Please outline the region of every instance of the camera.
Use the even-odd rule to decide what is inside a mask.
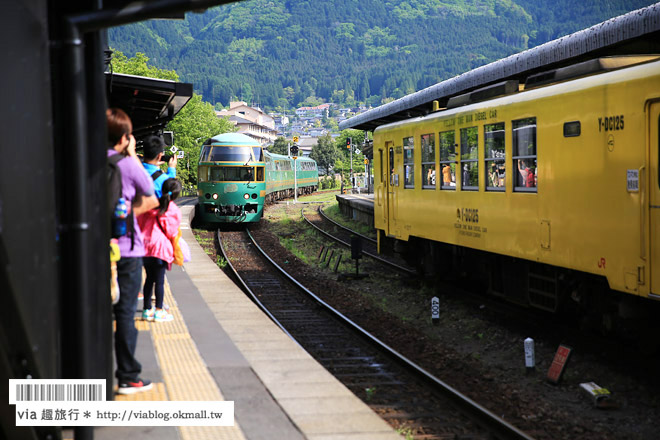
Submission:
[[[173,156],[173,154],[165,154],[164,156],[163,154],[162,161],[164,161],[166,163],[170,162],[169,161]]]

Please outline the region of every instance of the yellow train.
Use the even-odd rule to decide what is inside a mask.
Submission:
[[[374,132],[375,201],[374,220],[381,243],[395,238],[412,260],[436,273],[449,271],[488,281],[489,290],[514,301],[552,311],[570,302],[625,315],[626,305],[640,297],[660,300],[660,160],[659,148],[660,102],[660,56],[602,58],[529,77],[524,85],[510,81],[449,99],[446,109],[438,109],[429,115],[380,126]],[[608,288],[629,295],[600,294]],[[613,301],[600,301],[604,296]]]

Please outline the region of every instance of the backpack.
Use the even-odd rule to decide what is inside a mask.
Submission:
[[[172,237],[167,237],[165,230],[161,224],[159,217],[156,222],[163,233],[170,241],[172,245],[173,249],[173,253],[174,259],[172,263],[177,265],[182,266],[184,262],[190,261],[190,253],[189,249],[187,245],[183,239],[181,229],[179,228],[176,235]],[[182,244],[184,248],[188,248],[187,253],[184,253],[184,249],[182,249]]]
[[[108,157],[107,174],[107,192],[108,212],[113,213],[120,197],[121,197],[123,188],[122,186],[121,171],[118,166],[119,161],[125,158],[122,154],[115,154]]]
[[[114,211],[117,204],[123,193],[122,178],[122,173],[117,163],[126,157],[121,154],[115,154],[108,157],[107,168],[107,194],[108,212],[111,218],[110,224],[111,226],[111,236],[113,235],[112,226],[112,219],[114,215]],[[134,227],[132,209],[126,218],[127,226],[127,235],[130,235],[131,241],[131,250],[134,246]],[[114,236],[112,238],[120,238]]]

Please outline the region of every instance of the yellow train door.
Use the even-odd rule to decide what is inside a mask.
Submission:
[[[377,157],[375,155],[376,167],[380,170],[375,194],[375,205],[374,209],[375,221],[375,225],[378,229],[383,231],[387,236],[389,223],[388,214],[389,182],[389,166],[388,152],[389,142],[385,149],[379,148]]]
[[[651,269],[650,279],[651,283],[651,291],[650,295],[660,299],[660,168],[660,102],[654,102],[649,105],[648,118],[649,166],[649,199],[648,203],[649,207],[649,226],[650,260],[648,265]]]

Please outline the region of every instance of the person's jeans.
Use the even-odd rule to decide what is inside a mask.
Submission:
[[[114,340],[117,365],[116,376],[120,383],[137,381],[141,370],[141,364],[134,358],[138,332],[135,326],[134,321],[137,304],[137,298],[142,282],[142,257],[132,257],[130,258],[121,258],[117,263],[118,281],[120,292],[120,297],[118,303],[114,305],[114,312],[116,323],[116,328]]]
[[[144,300],[143,310],[147,310],[151,308],[152,300],[151,302],[152,292],[155,293],[155,306],[158,310],[163,308],[164,289],[164,283],[165,273],[167,269],[168,263],[161,259],[154,257],[145,257],[143,261],[146,273],[146,277],[143,290]]]

